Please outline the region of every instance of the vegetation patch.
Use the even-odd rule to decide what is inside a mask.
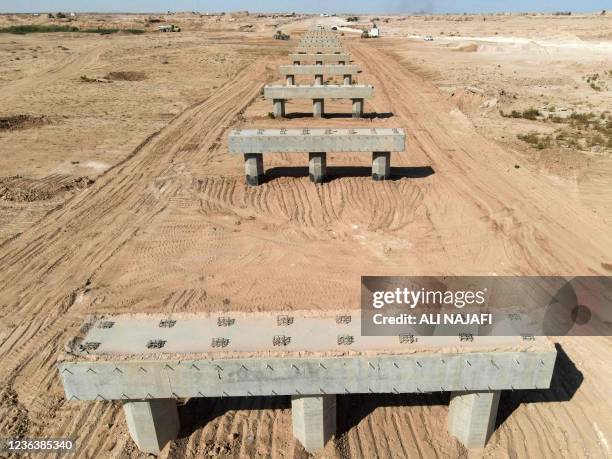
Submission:
[[[79,28],[74,26],[62,25],[19,25],[15,26],[11,26],[3,28],[0,28],[0,33],[24,34],[37,33],[69,32],[78,32]]]
[[[612,70],[608,70],[603,72],[602,74],[598,73],[587,75],[583,78],[586,82],[593,90],[598,91],[603,91],[608,90],[609,86],[609,80],[612,79]]]
[[[68,32],[96,33],[101,34],[110,34],[122,32],[122,33],[137,34],[143,34],[145,31],[141,29],[119,29],[115,28],[81,29],[75,26],[63,25],[57,25],[53,24],[49,25],[33,25],[23,25],[4,27],[6,28],[0,28],[0,33],[22,34],[20,35],[35,33],[45,33]]]
[[[527,134],[519,134],[518,137],[521,140],[529,144],[533,147],[542,150],[550,147],[552,143],[552,137],[549,135],[541,134],[534,131]]]
[[[145,72],[137,71],[117,71],[113,72],[109,72],[105,78],[112,81],[142,81],[147,78]]]
[[[555,117],[547,119],[550,122],[565,125],[556,129],[553,134],[540,134],[534,131],[527,134],[522,134],[518,135],[519,139],[524,141],[535,148],[543,149],[555,146],[579,150],[599,150],[612,151],[612,114],[606,112],[599,114],[590,112],[588,113],[572,113],[568,118],[561,118]]]
[[[37,116],[26,114],[17,115],[6,117],[0,117],[0,131],[9,131],[21,129],[25,129],[42,125],[47,124],[48,122],[47,118],[43,116]]]
[[[539,114],[539,110],[534,108],[530,108],[523,111],[512,110],[509,114],[505,114],[501,109],[500,112],[501,116],[508,118],[523,119],[534,120],[538,119]]]

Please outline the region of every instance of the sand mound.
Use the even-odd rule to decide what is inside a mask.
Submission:
[[[55,195],[69,191],[82,189],[92,184],[94,181],[86,177],[71,178],[51,176],[41,180],[24,178],[19,176],[0,178],[0,199],[15,202],[29,202],[52,199]]]
[[[465,43],[467,44],[462,44],[454,48],[453,47],[453,51],[460,52],[476,52],[479,50],[479,46],[477,44],[473,43]]]

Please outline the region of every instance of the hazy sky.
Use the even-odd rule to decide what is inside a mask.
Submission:
[[[298,1],[272,0],[249,1],[245,0],[183,0],[175,1],[153,0],[95,0],[91,1],[73,0],[0,0],[0,12],[45,12],[50,11],[101,12],[144,12],[191,11],[207,12],[240,10],[273,12],[315,12],[393,13],[422,11],[435,13],[460,12],[542,11],[546,12],[557,11],[591,12],[606,9],[612,10],[612,0],[504,0],[381,0],[302,0]]]

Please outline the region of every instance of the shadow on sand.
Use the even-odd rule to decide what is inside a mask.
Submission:
[[[326,174],[326,183],[338,179],[350,177],[371,177],[372,173],[371,167],[363,166],[328,166]],[[423,166],[419,167],[391,167],[391,176],[389,180],[393,181],[405,178],[424,178],[434,174],[436,172],[429,166]],[[282,177],[291,177],[295,178],[308,177],[309,175],[308,167],[299,166],[295,167],[281,166],[283,167],[274,167],[265,171],[265,182]]]

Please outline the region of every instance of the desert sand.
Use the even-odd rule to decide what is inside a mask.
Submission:
[[[119,403],[66,403],[55,365],[64,346],[88,314],[233,311],[337,310],[358,307],[360,275],[609,275],[612,271],[612,151],[591,122],[580,125],[543,119],[545,114],[594,113],[604,122],[611,117],[612,58],[612,16],[449,16],[379,17],[383,38],[366,41],[347,29],[342,39],[354,62],[363,68],[357,81],[375,85],[375,97],[365,105],[366,120],[352,120],[348,102],[326,103],[327,120],[311,120],[309,103],[288,103],[289,120],[270,119],[271,103],[260,96],[263,84],[282,81],[277,71],[303,31],[321,20],[314,17],[285,18],[237,14],[220,17],[183,14],[163,18],[184,28],[181,33],[110,34],[61,33],[20,35],[0,34],[0,118],[0,172],[0,436],[74,437],[81,457],[140,457],[128,434]],[[327,457],[610,457],[612,445],[610,337],[555,338],[559,355],[551,390],[504,392],[496,431],[484,451],[468,451],[447,433],[447,394],[339,397],[338,434],[320,455]],[[227,131],[244,126],[331,126],[401,126],[407,133],[407,152],[392,155],[393,179],[383,183],[371,181],[368,155],[329,156],[330,180],[321,187],[309,182],[305,156],[280,154],[264,158],[268,182],[255,188],[245,185],[242,159],[227,154]],[[191,399],[180,408],[182,437],[163,451],[163,456],[304,457],[308,455],[293,437],[288,398]],[[78,24],[144,28],[145,15],[88,15],[77,19]],[[43,17],[2,16],[0,26],[48,21]],[[532,119],[502,115],[531,109],[542,110]],[[517,137],[535,132],[552,140],[529,143]],[[276,28],[293,34],[290,42],[271,39]],[[339,18],[324,18],[324,24],[342,24]],[[434,42],[423,42],[423,34],[434,35]],[[595,90],[588,76],[598,73]]]

